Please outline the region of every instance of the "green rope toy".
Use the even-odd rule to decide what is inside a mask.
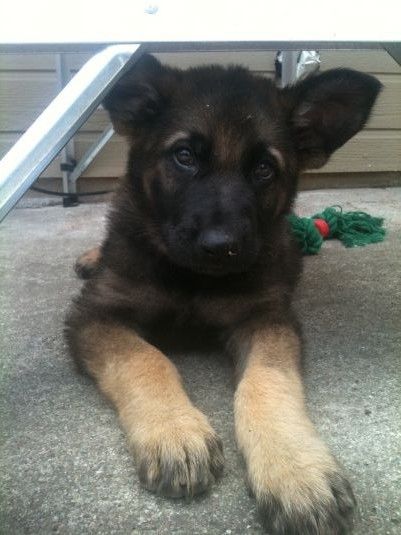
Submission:
[[[334,238],[338,239],[347,247],[362,246],[383,241],[385,235],[385,231],[382,218],[374,217],[364,212],[343,212],[341,207],[334,206],[325,209],[322,213],[316,214],[310,218],[304,217],[299,217],[292,213],[288,217],[292,230],[304,254],[317,254],[321,247],[324,239],[329,239]]]

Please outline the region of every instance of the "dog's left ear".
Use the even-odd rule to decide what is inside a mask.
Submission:
[[[296,145],[301,169],[317,168],[323,166],[334,151],[340,147],[353,136],[362,129],[368,119],[373,106],[382,86],[380,82],[372,76],[348,69],[334,69],[317,75],[313,75],[291,87],[283,89],[284,104],[287,109],[289,122]]]

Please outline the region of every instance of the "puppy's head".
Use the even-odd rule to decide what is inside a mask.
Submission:
[[[121,79],[106,98],[105,105],[110,114],[115,130],[128,138],[130,146],[128,174],[134,196],[143,209],[148,225],[152,226],[155,244],[172,262],[198,272],[216,275],[244,271],[257,260],[262,245],[268,238],[270,230],[290,208],[295,194],[298,175],[303,169],[321,167],[334,151],[341,146],[364,126],[380,89],[380,83],[372,76],[345,69],[337,69],[313,76],[285,90],[277,89],[269,79],[255,76],[243,68],[204,67],[185,71],[164,67],[154,58],[148,55],[142,57],[131,71]]]

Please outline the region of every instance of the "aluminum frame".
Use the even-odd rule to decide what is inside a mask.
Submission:
[[[60,164],[62,179],[62,186],[64,194],[75,193],[75,189],[70,186],[70,180],[69,182],[70,172],[69,167],[73,168],[75,160],[75,145],[74,140],[72,137],[60,152]],[[65,54],[57,54],[55,58],[56,62],[56,69],[58,80],[58,85],[59,91],[60,93],[69,82],[71,78],[70,72],[67,65]]]
[[[291,84],[295,82],[297,78],[297,62],[300,51],[296,50],[297,51],[283,51],[282,56],[282,63],[281,86],[284,87]]]
[[[87,119],[101,101],[109,89],[130,66],[137,60],[144,51],[143,45],[135,44],[117,45],[108,47],[91,58],[64,88],[32,125],[3,158],[0,163],[0,222],[11,209]]]
[[[114,130],[111,125],[107,127],[99,137],[89,148],[84,154],[71,173],[69,177],[69,181],[71,186],[75,187],[77,181],[80,176],[87,168],[92,162],[97,155],[104,147],[108,142],[114,134]]]

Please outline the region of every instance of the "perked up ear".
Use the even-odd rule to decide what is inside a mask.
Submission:
[[[289,119],[298,152],[300,165],[302,169],[318,168],[324,165],[334,151],[340,147],[364,127],[381,88],[381,83],[372,76],[349,69],[334,69],[317,75],[313,75],[293,86],[282,90],[286,105],[290,115]]]
[[[103,104],[109,113],[115,131],[122,135],[129,135],[134,132],[136,128],[150,121],[158,115],[167,103],[174,77],[175,70],[162,66],[158,60],[149,54],[145,54],[134,64],[132,68],[121,77],[105,98]]]

